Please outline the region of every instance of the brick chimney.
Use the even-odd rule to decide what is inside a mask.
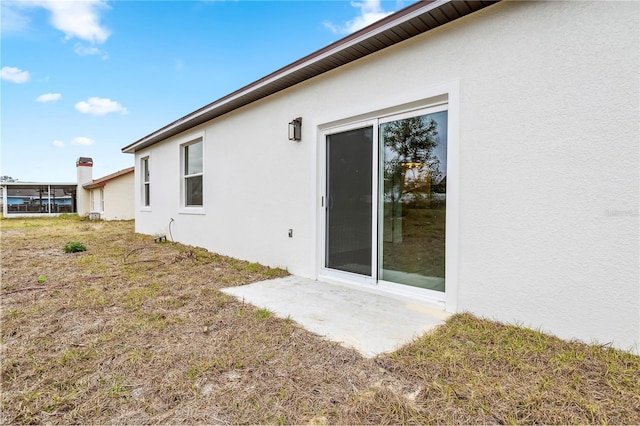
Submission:
[[[77,175],[77,189],[76,194],[77,212],[79,216],[87,216],[90,212],[91,207],[90,204],[90,194],[89,190],[84,189],[83,185],[92,182],[92,170],[93,162],[92,158],[86,157],[81,157],[76,161]]]

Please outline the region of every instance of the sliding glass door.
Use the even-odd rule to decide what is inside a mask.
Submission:
[[[327,136],[326,143],[327,172],[326,207],[326,246],[325,266],[332,269],[369,276],[372,275],[372,183],[373,127],[366,127]]]
[[[446,106],[438,108],[377,119],[375,125],[326,134],[325,265],[325,269],[356,274],[372,278],[374,282],[394,283],[439,292],[445,292],[446,183],[447,169],[447,130],[448,120]]]

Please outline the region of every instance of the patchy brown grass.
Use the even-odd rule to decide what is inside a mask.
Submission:
[[[529,329],[480,319],[468,314],[457,314],[433,333],[419,338],[394,353],[379,357],[378,362],[394,375],[417,384],[419,389],[412,404],[407,409],[411,419],[423,423],[559,424],[640,424],[640,357],[608,347],[566,341]]]
[[[286,275],[285,271],[221,256],[202,249],[174,243],[154,243],[152,237],[133,234],[133,222],[88,222],[72,216],[58,219],[2,219],[1,406],[0,424],[204,423],[367,424],[450,423],[593,423],[640,424],[640,357],[608,348],[564,341],[526,329],[489,322],[464,314],[454,316],[446,325],[391,354],[368,360],[353,351],[322,339],[286,319],[275,318],[269,311],[252,307],[221,293],[218,289]],[[66,253],[61,248],[70,241],[82,242],[87,248],[86,252]]]

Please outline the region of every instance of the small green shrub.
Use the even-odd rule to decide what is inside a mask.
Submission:
[[[79,242],[69,242],[64,246],[63,250],[67,253],[72,253],[86,251],[86,246],[83,244]]]
[[[40,283],[45,283],[47,278],[46,276],[41,276],[43,275],[39,276],[37,280],[39,284]]]

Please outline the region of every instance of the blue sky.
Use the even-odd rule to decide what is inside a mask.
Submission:
[[[133,165],[133,155],[120,153],[122,147],[191,112],[413,2],[413,0],[356,1],[120,1],[2,0],[1,4],[0,75],[1,175],[8,175],[23,181],[54,182],[74,182],[76,178],[75,162],[81,155],[94,159],[93,177],[97,178]]]

